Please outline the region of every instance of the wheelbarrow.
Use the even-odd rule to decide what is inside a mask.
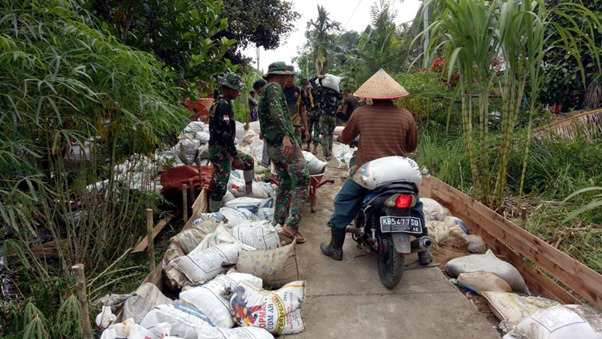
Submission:
[[[317,201],[317,189],[325,185],[330,184],[334,184],[335,181],[331,179],[329,180],[323,180],[325,173],[325,169],[323,172],[318,174],[310,175],[310,182],[309,191],[308,202],[310,202],[311,208],[311,212],[314,213],[316,212],[315,208]],[[280,185],[278,181],[277,176],[273,175],[269,180],[271,182],[276,185]]]

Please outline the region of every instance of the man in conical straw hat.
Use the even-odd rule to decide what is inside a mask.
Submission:
[[[368,162],[379,158],[391,156],[406,156],[417,148],[417,129],[415,121],[411,113],[394,105],[393,99],[401,98],[410,94],[382,69],[369,79],[353,94],[357,97],[371,99],[374,104],[356,108],[342,133],[338,139],[341,143],[349,144],[359,135],[360,141],[356,159],[356,169]],[[332,236],[330,242],[321,244],[321,251],[336,260],[342,260],[343,253],[342,249],[346,234],[345,229],[354,219],[360,210],[364,197],[369,191],[348,178],[334,200],[334,211],[328,223],[331,228]],[[420,263],[430,263],[427,257]],[[430,257],[429,252],[424,252],[426,256]]]

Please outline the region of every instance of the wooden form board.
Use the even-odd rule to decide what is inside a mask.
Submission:
[[[156,237],[171,220],[174,217],[171,215],[169,215],[162,219],[154,226],[152,234],[153,241]],[[148,244],[148,237],[143,237],[141,241],[135,246],[131,253],[138,253],[143,251],[147,248]]]
[[[479,234],[491,249],[499,256],[503,257],[520,270],[531,291],[539,295],[566,303],[580,303],[577,299],[554,281],[547,277],[544,272],[561,282],[585,300],[599,308],[602,308],[602,275],[598,273],[538,238],[479,202],[438,179],[432,176],[423,178],[420,196],[436,200],[449,209],[452,214],[464,220],[471,232]],[[530,263],[537,265],[543,272]]]

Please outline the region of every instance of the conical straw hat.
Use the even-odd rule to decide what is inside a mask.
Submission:
[[[410,93],[381,68],[380,70],[364,83],[360,87],[353,95],[357,97],[375,99],[392,99],[404,97]]]

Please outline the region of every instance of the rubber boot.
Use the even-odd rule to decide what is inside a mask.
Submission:
[[[418,252],[418,256],[419,262],[421,266],[425,266],[430,265],[433,259],[432,255],[431,255],[429,250],[424,250],[426,251]]]
[[[320,247],[323,254],[328,256],[335,260],[341,261],[343,257],[343,246],[345,238],[346,233],[345,229],[331,228],[331,238],[330,243],[322,243]]]
[[[210,199],[209,202],[209,212],[212,213],[219,212],[219,211],[221,207],[221,202],[220,200],[216,200]]]

